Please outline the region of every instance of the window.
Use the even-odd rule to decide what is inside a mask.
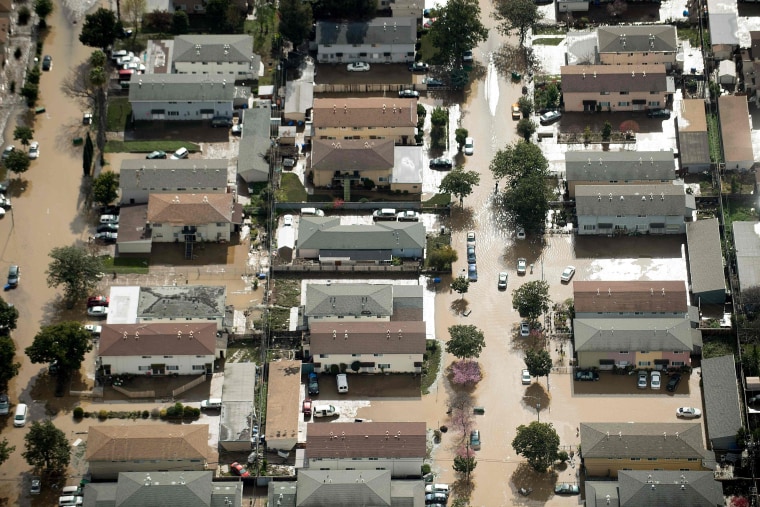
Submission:
[[[381,357],[384,355],[381,353],[376,353],[372,355],[375,357]]]
[[[610,107],[610,102],[599,102],[599,105],[602,107]]]
[[[628,91],[620,91],[619,94],[622,95],[629,95],[630,92]]]
[[[149,356],[142,356],[142,358],[147,359],[149,359],[153,357],[151,356],[147,355]]]
[[[672,366],[684,366],[685,364],[685,362],[683,361],[673,361],[672,364]]]
[[[629,102],[624,101],[620,101],[619,103],[618,101],[618,106],[623,107],[628,107],[630,105]]]
[[[319,356],[324,359],[324,358],[328,358],[329,356],[329,354],[323,354]]]
[[[659,107],[660,103],[659,101],[649,101],[648,104],[649,107]]]
[[[675,350],[672,352],[675,354],[681,354],[682,352],[683,351]]]
[[[151,369],[151,367],[149,366],[138,366],[138,371],[150,371]]]
[[[638,364],[641,367],[649,367],[650,365],[650,361],[639,361]]]
[[[389,364],[385,364],[379,363],[378,366],[379,368],[384,369],[390,369],[391,365]]]
[[[179,370],[179,366],[177,365],[167,365],[166,368],[166,370],[173,371],[177,371]]]
[[[167,358],[173,358],[173,356],[169,355],[165,355],[162,357]]]
[[[653,458],[649,457],[651,458],[647,458],[648,461],[657,461],[657,458]]]
[[[352,354],[352,357],[361,357],[361,354]]]
[[[595,230],[596,228],[596,226],[594,225],[584,225],[584,230]]]
[[[205,366],[203,365],[193,365],[192,368],[192,370],[204,370],[205,368]]]
[[[689,463],[690,462],[694,462],[698,461],[698,458],[688,458]]]
[[[369,458],[367,458],[371,461],[378,461],[379,459],[380,458],[374,457],[375,458],[371,457]]]
[[[645,354],[648,352],[646,350],[642,350],[641,352],[640,350],[640,353]]]
[[[603,91],[599,93],[602,95],[608,95],[611,93],[608,91]]]
[[[637,458],[633,458],[633,457],[629,459],[632,461],[641,461],[641,458],[635,457]]]
[[[623,354],[627,354],[630,352],[628,351],[621,351],[618,353]]]
[[[168,111],[167,114],[169,116],[179,116],[179,112],[175,111]]]

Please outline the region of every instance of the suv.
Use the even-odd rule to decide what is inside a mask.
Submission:
[[[20,276],[20,269],[18,265],[11,265],[9,269],[7,281],[7,285],[10,287],[17,287],[19,282]]]
[[[308,380],[308,391],[309,395],[319,395],[319,389],[318,378],[317,374],[312,372],[313,373],[309,373]]]
[[[5,394],[0,394],[0,415],[8,415],[10,406],[9,401],[9,397]]]

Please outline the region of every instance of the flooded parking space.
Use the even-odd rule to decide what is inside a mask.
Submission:
[[[316,67],[315,78],[316,84],[412,84],[415,74],[409,71],[406,64],[394,64],[374,63],[370,62],[370,70],[365,72],[348,72],[346,63],[340,64],[317,63]]]

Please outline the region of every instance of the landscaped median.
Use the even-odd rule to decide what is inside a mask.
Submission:
[[[117,153],[121,152],[134,153],[149,153],[154,151],[161,150],[169,154],[184,146],[190,153],[200,151],[200,146],[194,143],[182,141],[168,140],[142,141],[119,141],[113,140],[107,142],[105,148],[105,152],[110,153]]]

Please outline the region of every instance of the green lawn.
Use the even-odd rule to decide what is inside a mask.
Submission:
[[[752,202],[740,201],[737,199],[726,198],[724,201],[724,213],[727,231],[728,229],[730,231],[731,224],[735,221],[753,221],[757,220],[758,216],[754,209],[754,205]]]
[[[433,46],[428,33],[426,32],[421,36],[420,43],[420,48],[418,52],[420,56],[420,60],[426,62],[430,63],[434,63],[436,58],[438,54],[438,49],[434,46]]]
[[[113,153],[123,152],[136,153],[149,153],[153,151],[160,150],[170,153],[181,147],[185,147],[191,152],[196,152],[200,150],[200,146],[194,143],[182,141],[168,140],[157,140],[153,141],[107,141],[105,151]]]
[[[440,368],[441,356],[442,351],[439,343],[435,340],[426,340],[426,351],[423,359],[421,386],[422,394],[429,394],[429,388],[432,386],[436,379]]]
[[[132,112],[131,106],[127,97],[116,97],[118,98],[113,98],[108,101],[107,116],[107,131],[124,131]]]
[[[281,190],[286,194],[285,202],[307,202],[307,193],[303,185],[296,174],[290,173],[283,173],[281,179]]]
[[[424,207],[444,206],[448,206],[451,202],[451,194],[436,194],[430,199],[422,203]]]
[[[735,354],[734,345],[735,342],[732,336],[726,336],[716,337],[712,336],[706,337],[704,339],[702,354],[703,359],[731,354]]]
[[[714,163],[718,163],[723,161],[720,145],[720,132],[717,114],[706,114],[709,140],[709,149],[711,161]]]
[[[532,43],[534,46],[537,45],[558,46],[566,37],[548,37],[546,38],[537,38],[533,39]]]
[[[120,274],[148,274],[149,270],[149,257],[142,258],[132,257],[129,258],[104,256],[101,259],[105,272],[110,273],[114,272]]]
[[[550,25],[533,25],[533,35],[564,35],[567,31],[566,29],[561,27]]]

